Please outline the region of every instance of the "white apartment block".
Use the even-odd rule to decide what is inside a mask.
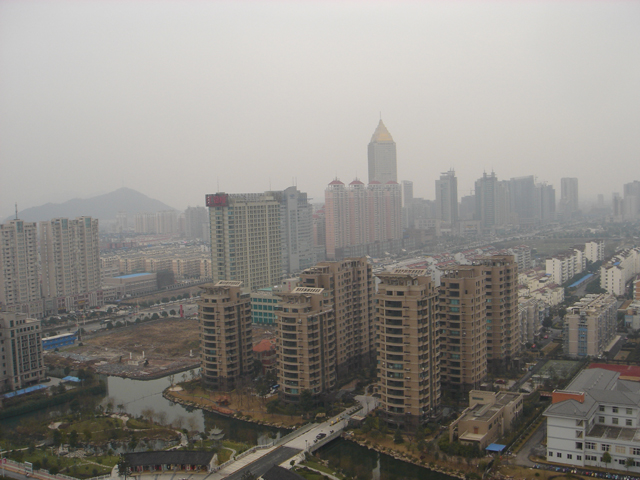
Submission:
[[[214,283],[223,280],[233,280],[238,281],[251,290],[273,286],[279,283],[282,277],[281,220],[281,206],[274,196],[268,193],[231,194],[217,193],[206,196],[206,204],[209,208],[211,233],[212,274]]]
[[[634,247],[636,248],[626,249],[618,253],[600,268],[600,286],[609,293],[617,296],[621,296],[625,294],[625,288],[627,283],[640,273],[640,247]]]
[[[54,314],[62,310],[70,311],[78,308],[103,306],[103,294],[101,288],[98,224],[98,220],[90,217],[80,217],[74,220],[60,218],[40,223],[40,249],[43,295],[45,299],[45,312]]]
[[[9,311],[15,311],[25,313],[33,317],[43,317],[43,304],[38,273],[37,228],[36,223],[25,222],[19,219],[15,219],[6,224],[0,225],[0,306]]]
[[[0,349],[2,353],[0,376],[0,392],[5,392],[23,388],[41,381],[45,379],[45,366],[43,356],[41,323],[38,319],[28,318],[26,314],[11,312],[0,312]]]
[[[584,270],[586,261],[582,250],[573,248],[567,251],[552,257],[546,260],[546,273],[551,276],[552,281],[560,285],[567,281]]]
[[[604,261],[605,255],[605,245],[604,240],[593,240],[593,241],[585,243],[585,248],[584,252],[586,259],[591,262]]]
[[[617,316],[617,301],[613,295],[603,294],[589,294],[568,308],[564,320],[564,354],[574,357],[599,356],[615,336]]]
[[[533,297],[519,297],[518,302],[518,313],[520,322],[521,344],[530,343],[534,343],[535,337],[540,331],[544,317],[545,307],[544,303]]]
[[[574,467],[604,467],[608,469],[636,473],[640,472],[640,382],[619,379],[620,373],[597,368],[582,371],[565,390],[553,391],[552,404],[544,413],[547,419],[547,461]],[[610,454],[611,462],[605,463],[604,453]]]

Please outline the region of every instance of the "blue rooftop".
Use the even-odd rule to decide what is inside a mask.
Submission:
[[[80,383],[80,379],[78,377],[72,376],[67,376],[63,378],[62,377],[62,381],[69,382]]]
[[[21,395],[39,390],[45,389],[48,387],[44,385],[34,385],[36,386],[27,387],[27,388],[8,393],[3,396],[6,398],[10,398],[12,397]]]
[[[141,276],[150,275],[150,273],[134,273],[136,274],[131,274],[115,277],[113,278],[121,278],[121,279],[138,277]]]
[[[501,444],[491,443],[493,444],[488,445],[485,450],[489,451],[490,452],[502,452],[506,446]]]
[[[572,288],[577,286],[581,284],[588,279],[594,275],[592,274],[587,274],[587,275],[583,277],[569,286],[569,288]]]

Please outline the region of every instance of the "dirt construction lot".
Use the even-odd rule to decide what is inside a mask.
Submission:
[[[197,320],[173,318],[169,318],[103,331],[84,338],[73,347],[66,347],[57,352],[47,352],[46,357],[47,364],[64,367],[69,366],[73,369],[92,367],[98,373],[140,378],[164,375],[172,371],[196,368],[199,364],[199,325]]]

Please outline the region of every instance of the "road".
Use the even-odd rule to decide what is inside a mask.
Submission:
[[[543,440],[546,430],[546,422],[542,422],[538,429],[533,433],[529,439],[525,444],[520,450],[516,456],[515,461],[516,464],[522,466],[531,467],[535,464],[528,458],[532,454],[535,448],[540,446]]]
[[[245,474],[249,472],[259,478],[271,468],[275,465],[278,465],[293,457],[302,451],[301,450],[284,446],[283,446],[256,460],[250,464],[225,477],[225,480],[241,480]]]

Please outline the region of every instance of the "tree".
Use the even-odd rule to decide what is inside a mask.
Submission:
[[[156,312],[151,316],[151,320],[156,320],[160,318],[157,312]]]
[[[393,440],[395,444],[400,444],[404,443],[404,439],[399,428],[397,429],[396,429]]]
[[[313,396],[311,391],[307,389],[305,389],[301,392],[300,399],[300,406],[301,408],[305,413],[310,411],[313,407]]]
[[[612,462],[612,458],[609,452],[604,452],[604,455],[603,453],[601,461],[607,465]]]
[[[127,457],[125,455],[121,455],[117,464],[118,472],[119,475],[124,476],[125,480],[126,480],[127,476],[130,472],[131,466],[129,462]]]
[[[628,457],[625,462],[625,467],[626,465],[627,470],[635,465],[635,461],[633,457]]]
[[[91,441],[92,437],[92,433],[90,429],[88,428],[84,430],[85,441],[87,442],[87,443]]]
[[[166,311],[162,311],[161,315],[162,315],[163,318],[167,318],[169,315]]]
[[[176,315],[176,311],[175,309],[171,309],[169,313],[170,313],[170,315],[174,316]]]
[[[53,442],[56,447],[60,446],[62,442],[62,433],[60,430],[56,429],[54,430],[53,431]]]
[[[69,434],[69,444],[72,448],[76,448],[78,445],[78,434],[76,430],[71,430],[71,432]]]

